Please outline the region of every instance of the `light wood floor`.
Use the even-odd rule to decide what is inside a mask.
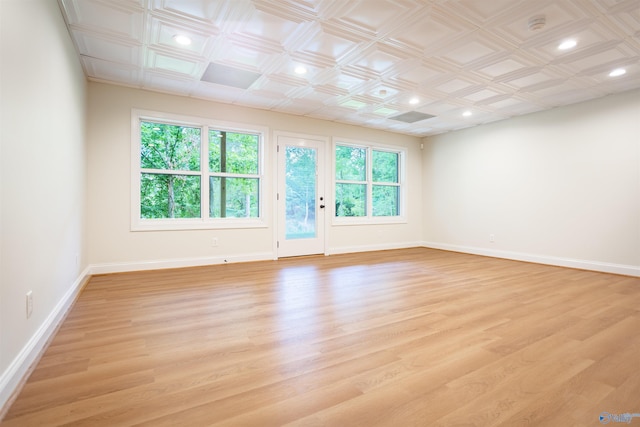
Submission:
[[[404,250],[99,276],[91,279],[1,426],[253,426],[589,426],[598,426],[600,413],[640,413],[640,279],[417,248]],[[640,425],[638,417],[630,425]]]

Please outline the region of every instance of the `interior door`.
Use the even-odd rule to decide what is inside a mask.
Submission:
[[[323,254],[325,250],[325,208],[326,202],[324,196],[324,141],[297,137],[279,135],[278,140],[278,242],[277,249],[278,257],[300,256],[314,254]]]

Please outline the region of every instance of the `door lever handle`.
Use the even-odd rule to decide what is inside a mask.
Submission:
[[[325,208],[325,205],[321,205],[323,204],[319,205],[319,207],[322,208],[320,209]]]

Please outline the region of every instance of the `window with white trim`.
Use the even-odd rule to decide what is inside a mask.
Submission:
[[[403,194],[404,190],[403,180],[404,150],[392,148],[344,142],[340,141],[335,144],[335,217],[338,222],[345,220],[352,222],[380,222],[403,221]]]
[[[165,114],[133,111],[132,147],[132,230],[190,229],[207,228],[237,228],[266,226],[262,217],[261,197],[263,178],[264,129],[243,125],[211,122],[190,118],[171,116]]]

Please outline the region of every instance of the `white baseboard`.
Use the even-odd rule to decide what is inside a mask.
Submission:
[[[490,249],[477,247],[472,247],[425,241],[420,245],[425,247],[430,248],[485,256],[550,265],[609,273],[631,276],[640,277],[640,266],[626,265],[576,259],[564,258],[534,254],[523,253]]]
[[[90,275],[88,266],[78,277],[41,325],[10,364],[0,377],[0,420],[1,420],[37,362],[51,339],[68,312]]]
[[[385,244],[369,245],[351,246],[337,247],[331,248],[327,250],[326,254],[330,255],[352,253],[365,252],[386,250],[399,249],[413,248],[423,246],[422,242],[404,242],[400,243]]]
[[[252,253],[241,255],[176,259],[155,260],[131,262],[112,263],[94,264],[90,266],[90,275],[138,271],[177,268],[194,267],[230,263],[272,260],[276,259],[276,254],[269,252]]]

